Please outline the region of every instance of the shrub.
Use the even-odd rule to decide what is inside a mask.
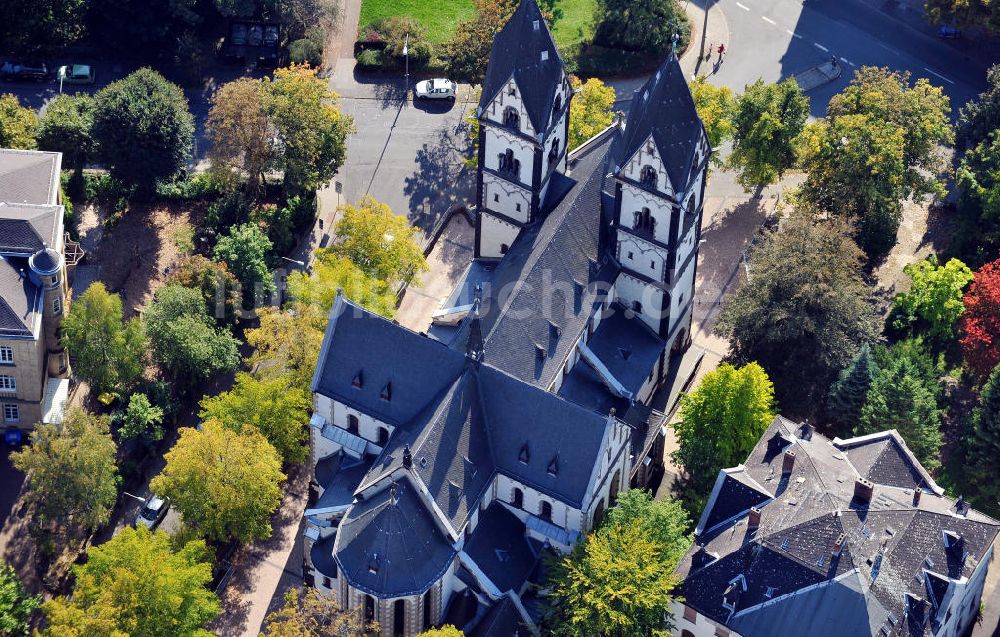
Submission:
[[[248,205],[241,193],[233,192],[225,195],[210,204],[206,212],[204,220],[205,226],[218,229],[232,226],[243,222],[247,217]]]
[[[382,69],[382,62],[383,56],[381,51],[374,49],[366,49],[357,55],[356,62],[358,68],[364,71],[376,71]]]
[[[175,181],[158,184],[156,188],[157,198],[170,201],[185,201],[209,199],[217,196],[222,192],[218,182],[210,172],[194,174]]]

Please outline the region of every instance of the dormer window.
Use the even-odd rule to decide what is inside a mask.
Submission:
[[[383,388],[380,393],[380,397],[382,400],[389,401],[391,400],[392,392],[391,382],[388,382]]]
[[[658,176],[656,169],[652,166],[647,166],[643,167],[640,173],[640,183],[644,186],[652,188],[657,188]]]
[[[508,91],[508,95],[515,97],[516,97],[517,94],[515,85],[510,85]]]
[[[524,444],[520,450],[518,458],[519,462],[523,464],[528,464],[530,457],[530,453],[528,443],[524,443]]]
[[[369,561],[368,569],[371,574],[377,574],[379,570],[380,565],[378,553],[374,553]]]
[[[535,348],[536,350],[536,357],[539,361],[544,360],[546,356],[546,352],[545,348],[537,344]]]
[[[363,371],[359,370],[358,372],[352,380],[352,387],[359,389],[363,387]]]
[[[557,340],[561,335],[561,330],[555,323],[549,322],[549,335],[551,340]]]
[[[505,126],[514,130],[520,130],[520,116],[518,111],[513,107],[507,107],[504,112],[503,120],[504,126]]]
[[[554,456],[550,462],[547,468],[547,474],[555,478],[558,474],[558,456]]]

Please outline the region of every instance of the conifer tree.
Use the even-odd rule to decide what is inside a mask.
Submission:
[[[857,423],[873,380],[879,374],[879,368],[873,357],[869,345],[865,343],[848,366],[841,371],[839,378],[833,385],[827,398],[826,413],[831,423],[836,427],[837,433],[846,433]]]
[[[1000,481],[996,481],[996,467],[1000,454],[1000,364],[991,374],[981,393],[979,405],[973,413],[971,434],[966,438],[967,456],[966,478],[977,491],[976,500],[981,501],[984,508],[995,510],[1000,502]]]

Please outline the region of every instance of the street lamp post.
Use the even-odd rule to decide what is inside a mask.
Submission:
[[[407,99],[408,93],[408,79],[409,75],[408,70],[408,33],[406,33],[403,51],[404,56],[405,60],[404,93],[404,103]]]

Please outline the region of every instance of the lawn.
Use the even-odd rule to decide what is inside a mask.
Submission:
[[[363,0],[359,23],[359,33],[368,25],[382,18],[405,15],[412,17],[427,28],[428,39],[434,44],[441,44],[449,40],[459,22],[473,14],[473,0]],[[545,10],[552,1],[551,10],[554,18],[553,33],[557,43],[564,55],[571,47],[585,41],[589,41],[593,34],[592,18],[596,0],[543,0],[540,4]]]

